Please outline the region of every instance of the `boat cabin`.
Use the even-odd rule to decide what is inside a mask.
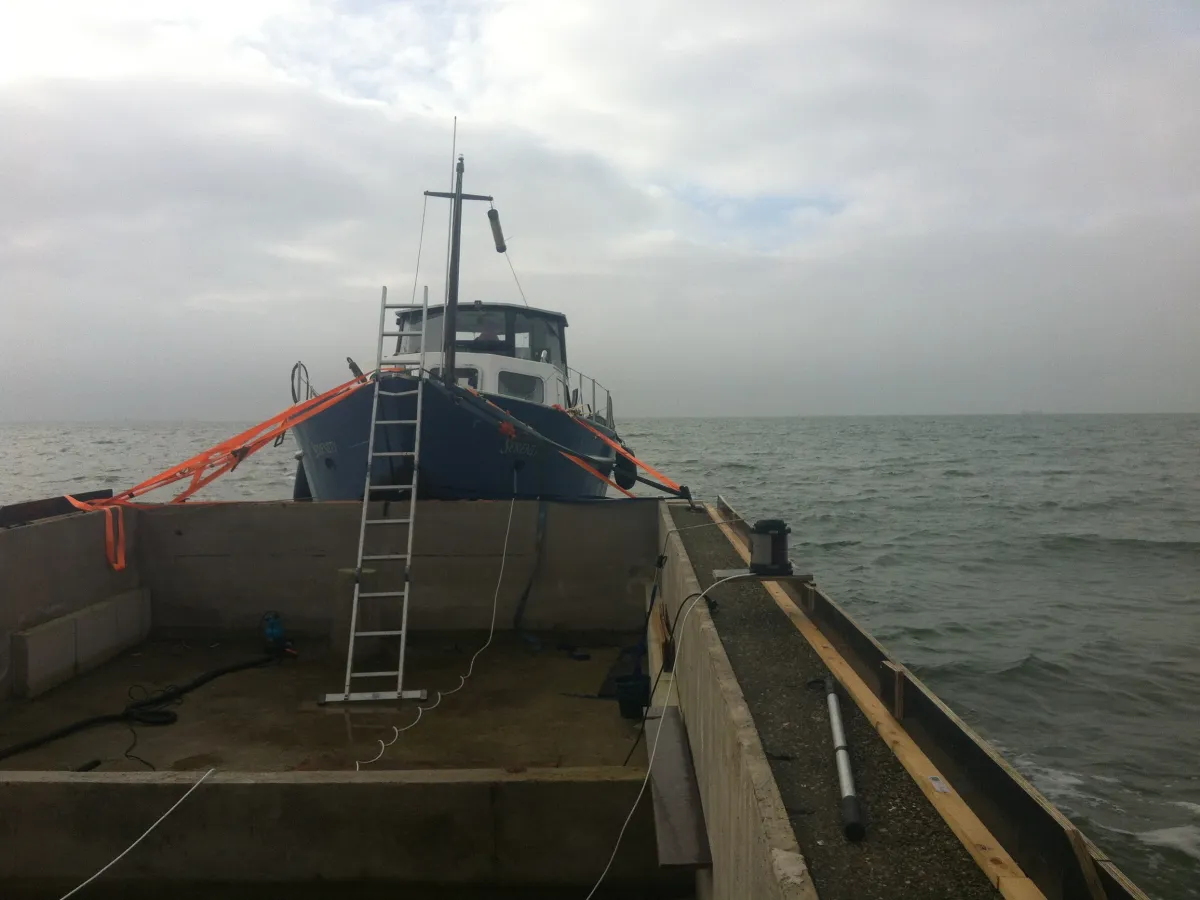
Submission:
[[[540,404],[572,405],[565,342],[566,317],[560,313],[507,304],[477,302],[459,306],[456,313],[455,368],[457,382],[477,390]],[[444,339],[444,306],[428,308],[428,320],[425,324],[426,364],[434,375],[439,375]],[[413,364],[419,360],[421,339],[417,337],[399,337],[395,351],[398,357],[411,356]],[[397,313],[399,331],[421,331],[422,310]]]

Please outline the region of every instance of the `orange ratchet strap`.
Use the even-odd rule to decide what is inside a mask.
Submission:
[[[233,470],[243,460],[271,442],[288,429],[329,408],[370,382],[364,378],[357,378],[295,405],[263,422],[127,490],[106,499],[82,501],[68,495],[66,499],[76,508],[85,511],[103,510],[106,520],[106,555],[113,569],[119,571],[126,567],[125,533],[122,507],[150,506],[132,502],[134,498],[189,478],[191,482],[187,488],[168,502],[183,503],[197,491],[223,474]],[[114,508],[116,513],[115,528],[113,518]]]
[[[628,497],[633,498],[634,496],[631,492],[619,486],[596,469],[581,459],[565,452],[559,451],[561,455],[568,459]]]
[[[634,456],[618,443],[611,439],[579,417],[574,417],[575,421],[611,447],[618,453],[628,459],[651,475],[659,479],[662,484],[678,492],[682,489],[680,485]],[[555,408],[562,409],[561,405]]]

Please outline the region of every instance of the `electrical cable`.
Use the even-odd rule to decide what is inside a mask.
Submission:
[[[584,900],[592,900],[610,870],[615,859],[624,835],[635,812],[643,797],[650,778],[657,749],[662,732],[660,728],[651,747],[647,763],[646,773],[636,798],[619,832],[608,862],[597,881]],[[697,594],[695,598],[677,621],[681,630],[679,646],[676,652],[677,657],[685,634],[682,630],[682,626],[696,605],[713,589],[734,580],[752,577],[753,573],[747,572],[740,572],[716,581]],[[674,683],[674,678],[669,684],[661,706],[665,708],[669,703]]]
[[[431,711],[441,704],[442,698],[456,693],[463,688],[472,675],[476,661],[481,654],[489,647],[493,640],[498,606],[498,599],[506,565],[507,553],[516,496],[511,499],[501,558],[500,569],[494,593],[490,627],[487,639],[471,658],[466,674],[460,676],[460,684],[449,691],[437,691],[437,698],[432,705],[417,708],[417,717],[404,728],[393,727],[393,738],[386,742],[379,738],[380,750],[371,760],[355,760],[355,770],[360,772],[362,766],[372,764],[382,758],[387,748],[395,744],[401,735],[418,724],[424,712]],[[517,476],[514,470],[514,483]]]
[[[217,770],[209,769],[161,816],[126,849],[82,883],[62,896],[59,900],[66,900],[84,888],[113,866],[136,847],[143,840],[177,808],[211,775]]]
[[[628,765],[644,733],[646,722],[649,716],[649,706],[643,712],[638,733],[635,737],[634,743],[623,761],[622,766]],[[662,676],[667,668],[665,658],[649,691],[649,696],[652,698]],[[704,592],[693,592],[680,603],[681,607],[694,598],[698,598]],[[675,628],[674,623],[668,630],[668,640],[673,640]]]
[[[172,685],[143,699],[130,702],[121,712],[95,716],[72,723],[31,739],[0,749],[0,761],[37,748],[75,733],[105,724],[121,722],[153,726],[163,726],[173,724],[178,720],[178,713],[164,707],[177,703],[186,694],[221,676],[248,669],[263,666],[277,661],[278,656],[269,655],[217,668],[204,673],[181,686]]]
[[[656,601],[660,582],[667,558],[665,554],[671,536],[681,531],[732,523],[732,520],[720,520],[673,528],[668,531],[656,563],[656,573],[652,588],[642,634],[648,634],[651,617]],[[635,740],[621,766],[627,766],[644,734],[648,713],[648,707],[643,713]],[[665,657],[649,692],[651,699],[667,667]],[[673,640],[675,627],[671,624],[668,634],[668,640]],[[681,607],[698,594],[692,593],[681,602]]]

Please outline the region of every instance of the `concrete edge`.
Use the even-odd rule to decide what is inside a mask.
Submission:
[[[285,773],[215,772],[200,782],[202,772],[70,773],[6,773],[0,780],[0,845],[0,884],[26,883],[36,896],[57,896],[125,851],[154,820],[178,802],[180,807],[149,835],[114,876],[169,892],[173,885],[325,882],[331,885],[365,880],[396,885],[556,888],[587,888],[612,863],[605,880],[615,888],[672,887],[669,897],[690,884],[692,873],[665,871],[658,866],[649,798],[640,793],[644,771],[616,766],[510,772],[503,769]],[[614,859],[609,854],[623,822],[629,828]]]
[[[780,793],[743,694],[705,603],[693,607],[676,639],[675,676],[681,712],[688,729],[713,857],[711,897],[715,900],[738,900],[747,896],[769,900],[818,900],[818,895],[791,826]],[[676,623],[685,598],[702,590],[666,503],[660,504],[660,538],[666,560],[662,576],[661,599]]]
[[[281,772],[235,771],[217,770],[205,779],[205,784],[265,784],[284,785],[343,784],[442,784],[559,782],[596,781],[641,783],[646,775],[643,769],[614,765],[552,768],[533,768],[516,771],[500,768],[452,769],[406,769],[370,771],[328,770]],[[48,784],[74,782],[120,785],[125,784],[166,784],[193,785],[205,774],[202,770],[179,771],[84,772],[17,770],[0,770],[0,784]]]

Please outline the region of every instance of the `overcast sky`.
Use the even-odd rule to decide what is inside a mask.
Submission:
[[[288,370],[300,358],[323,388],[347,379],[345,356],[371,363],[380,285],[406,297],[412,290],[424,190],[448,187],[454,114],[469,191],[494,194],[530,304],[567,313],[570,362],[613,388],[618,416],[1200,410],[1200,7],[1193,2],[755,2],[751,0],[422,0],[411,2],[41,0],[0,5],[0,420],[262,419],[289,404]],[[520,302],[506,263],[490,244],[483,205],[467,207],[462,298]],[[447,206],[431,201],[420,280],[442,296]]]

